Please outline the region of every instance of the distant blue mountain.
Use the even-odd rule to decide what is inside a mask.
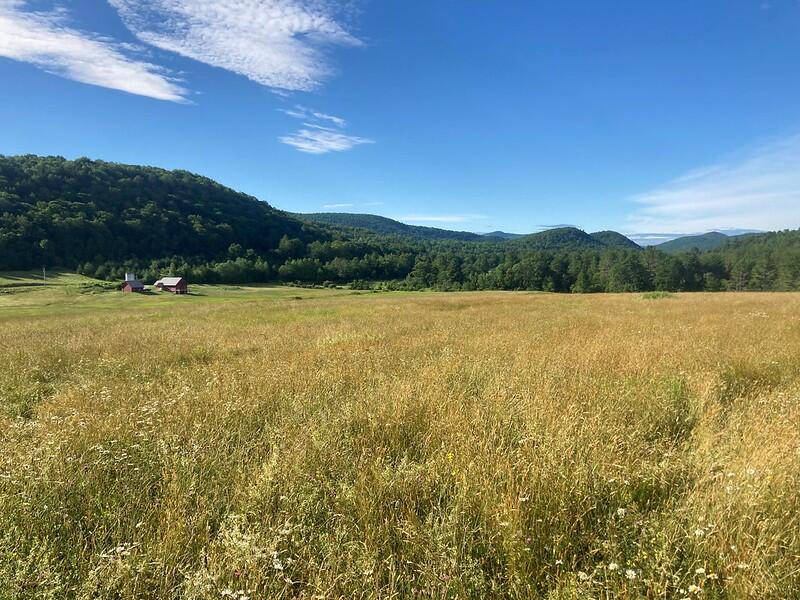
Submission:
[[[518,239],[525,236],[522,234],[510,233],[502,231],[495,231],[487,233],[481,235],[488,238],[492,238],[508,240]]]

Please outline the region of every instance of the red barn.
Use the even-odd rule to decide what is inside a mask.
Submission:
[[[133,273],[126,273],[125,280],[122,286],[122,291],[125,293],[140,293],[145,291],[145,287],[142,282],[137,279]]]
[[[186,294],[188,291],[188,284],[184,277],[165,277],[155,282],[155,287],[163,291],[168,291],[177,294]]]

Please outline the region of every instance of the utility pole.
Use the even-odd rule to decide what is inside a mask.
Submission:
[[[42,263],[43,283],[46,287],[46,263],[48,256],[48,250],[51,245],[48,239],[44,239],[39,242],[39,247],[42,253]]]

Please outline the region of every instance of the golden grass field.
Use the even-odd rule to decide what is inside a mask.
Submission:
[[[0,294],[0,599],[545,598],[800,599],[800,294],[684,294],[652,301],[637,295],[559,295],[516,293],[376,294],[272,288],[196,288],[200,295],[181,297],[81,294],[65,286]]]

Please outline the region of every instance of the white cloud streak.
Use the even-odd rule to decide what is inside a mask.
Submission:
[[[439,223],[467,223],[487,219],[486,215],[472,214],[465,215],[410,215],[397,217],[396,220],[407,222],[426,223],[424,222]]]
[[[340,128],[344,128],[346,126],[346,122],[343,118],[313,110],[297,104],[293,109],[277,109],[281,112],[289,116],[302,120],[310,120],[325,121],[333,124]]]
[[[332,72],[325,53],[326,46],[334,45],[358,46],[362,43],[337,22],[333,5],[326,0],[238,0],[227,2],[214,0],[108,0],[116,8],[126,26],[143,42],[207,64],[243,75],[260,84],[279,90],[312,91]]]
[[[324,210],[325,209],[350,208],[354,207],[356,205],[352,203],[335,203],[333,204],[329,204],[323,205]]]
[[[736,228],[771,230],[800,227],[800,134],[761,146],[736,158],[708,167],[692,171],[661,188],[631,198],[639,206],[629,217],[629,229],[636,232],[669,231],[706,231]]]
[[[331,152],[339,152],[348,150],[358,145],[374,143],[373,140],[349,135],[324,128],[312,127],[314,128],[302,128],[289,135],[282,136],[278,139],[283,143],[292,146],[301,152],[312,154],[325,154]]]
[[[0,0],[0,56],[31,64],[50,73],[82,83],[108,88],[157,99],[177,102],[185,101],[186,91],[171,78],[167,76],[161,67],[126,56],[122,51],[130,48],[94,34],[75,29],[67,25],[67,13],[62,10],[43,12],[29,12],[24,10],[29,3],[25,0]]]
[[[292,146],[302,152],[312,154],[322,154],[345,151],[359,145],[375,143],[371,139],[348,135],[341,130],[346,126],[346,121],[342,118],[299,105],[289,109],[277,109],[290,117],[302,120],[303,127],[291,134],[282,136],[278,138],[280,142]],[[321,120],[325,125],[320,124]]]

